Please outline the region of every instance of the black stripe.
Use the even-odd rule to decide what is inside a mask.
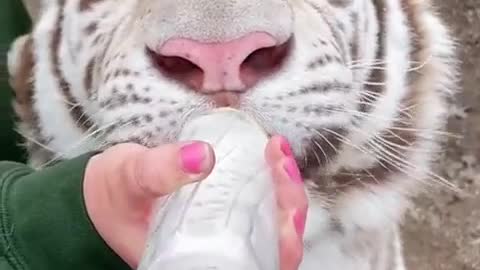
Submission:
[[[352,3],[352,0],[328,0],[328,2],[332,5],[336,7],[342,8],[346,7]]]
[[[354,31],[352,39],[350,46],[351,58],[352,61],[357,61],[359,57],[359,52],[360,32],[361,30],[358,21],[359,21],[359,17],[358,13],[352,13],[350,19],[351,17],[351,22],[354,28]]]
[[[72,118],[79,128],[83,130],[87,130],[91,128],[93,124],[84,112],[83,108],[73,96],[70,91],[71,85],[67,81],[60,67],[60,45],[63,32],[62,25],[64,18],[64,8],[65,0],[58,0],[59,10],[58,15],[56,20],[55,29],[52,37],[50,46],[51,50],[51,57],[52,71],[53,75],[57,78],[58,82],[58,86],[61,90],[64,96],[66,101],[66,105],[69,111]]]
[[[331,31],[333,38],[334,38],[336,47],[340,47],[340,51],[341,55],[346,55],[346,46],[344,43],[344,41],[340,32],[331,22],[326,19],[321,8],[314,3],[310,1],[306,1],[306,3],[312,7],[320,16],[320,17],[328,26]],[[336,26],[343,27],[342,25],[338,25]]]
[[[90,9],[93,4],[99,2],[104,1],[102,0],[80,0],[79,5],[79,9],[82,13],[82,11],[86,11]]]
[[[319,67],[322,67],[329,64],[334,63],[342,63],[342,59],[339,56],[326,54],[318,57],[307,65],[307,68],[310,70],[315,69]]]
[[[84,81],[85,89],[89,97],[90,97],[93,89],[92,90],[93,73],[95,69],[95,58],[91,58],[86,67]]]
[[[386,43],[386,28],[385,24],[386,14],[386,10],[384,0],[372,0],[376,11],[376,19],[378,26],[378,30],[376,43],[378,45],[375,59],[377,63],[373,63],[373,67],[371,69],[371,73],[367,81],[370,83],[375,83],[375,85],[369,84],[364,84],[363,89],[364,89],[375,94],[380,94],[385,91],[385,87],[383,84],[386,78],[385,70],[386,66],[384,62],[386,55],[385,49]],[[359,110],[366,113],[371,111],[373,108],[373,106],[367,104],[374,102],[370,98],[364,97],[362,101],[359,105]]]
[[[325,82],[313,83],[310,85],[302,87],[295,91],[288,92],[285,96],[279,96],[275,98],[278,100],[282,100],[288,98],[293,97],[310,94],[313,93],[326,93],[332,91],[348,92],[352,89],[352,85],[334,80],[335,81]]]
[[[417,80],[421,73],[421,68],[414,70],[415,66],[416,67],[422,66],[422,61],[424,60],[421,55],[423,47],[422,43],[424,35],[422,33],[418,16],[420,17],[418,4],[414,4],[407,0],[401,0],[401,6],[407,17],[407,27],[409,28],[409,32],[411,43],[410,62],[408,76],[407,78],[409,86],[410,85]]]

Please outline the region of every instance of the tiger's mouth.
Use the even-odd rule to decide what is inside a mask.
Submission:
[[[227,91],[223,90],[215,93],[209,94],[208,97],[211,100],[215,107],[219,108],[224,107],[229,107],[237,109],[240,107],[241,94],[235,92]]]

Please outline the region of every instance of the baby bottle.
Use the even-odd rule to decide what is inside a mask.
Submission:
[[[180,134],[180,141],[200,140],[212,144],[216,158],[216,163],[212,172],[205,180],[187,185],[176,192],[160,200],[151,227],[145,252],[139,266],[139,270],[279,270],[277,223],[275,199],[272,180],[265,159],[265,149],[268,139],[266,132],[252,119],[245,114],[232,109],[222,109],[206,115],[197,117],[187,123]]]

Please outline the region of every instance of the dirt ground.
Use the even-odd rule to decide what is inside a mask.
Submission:
[[[405,249],[409,270],[480,270],[480,66],[480,0],[436,0],[439,10],[451,27],[460,44],[459,52],[462,59],[462,88],[459,94],[458,106],[453,106],[451,111],[450,132],[461,135],[460,139],[450,139],[448,148],[438,165],[438,171],[446,178],[462,189],[466,194],[459,194],[443,189],[432,190],[417,199],[417,204],[407,219],[404,227]]]

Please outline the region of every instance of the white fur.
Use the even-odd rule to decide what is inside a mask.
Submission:
[[[65,100],[58,88],[58,84],[51,72],[50,52],[50,39],[44,38],[50,35],[55,23],[56,14],[60,11],[52,4],[49,9],[45,11],[43,18],[36,27],[33,37],[37,49],[35,52],[36,63],[35,70],[37,79],[34,86],[36,90],[34,95],[35,103],[35,109],[38,111],[40,124],[43,127],[42,132],[44,136],[49,137],[53,135],[53,139],[48,145],[50,149],[67,157],[72,157],[91,149],[90,147],[82,146],[78,144],[84,141],[84,136],[81,131],[72,120],[65,104]]]

